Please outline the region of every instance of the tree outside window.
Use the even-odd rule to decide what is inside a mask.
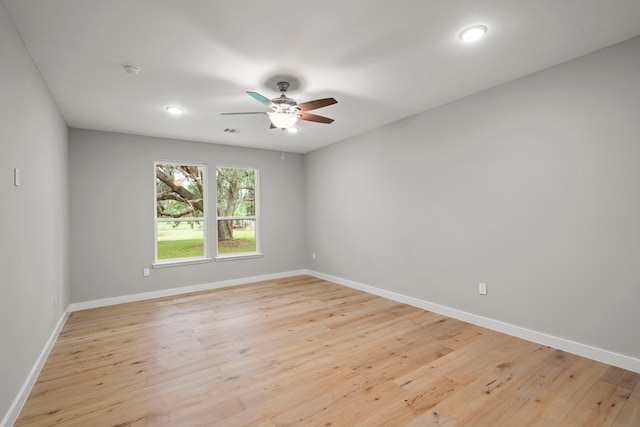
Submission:
[[[205,198],[205,175],[206,169],[205,165],[171,163],[157,163],[155,164],[156,182],[156,261],[179,260],[204,258],[206,254],[205,237],[206,233]]]
[[[216,171],[217,181],[217,255],[227,255],[253,253],[258,253],[257,225],[258,222],[256,192],[257,170],[250,168],[232,168],[218,167]]]

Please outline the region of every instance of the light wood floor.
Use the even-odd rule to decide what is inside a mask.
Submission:
[[[16,426],[286,426],[557,426],[640,426],[640,375],[307,276],[300,276],[243,286],[75,312],[70,315],[17,422]]]

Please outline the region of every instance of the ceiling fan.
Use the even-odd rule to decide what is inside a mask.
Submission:
[[[253,98],[265,105],[271,108],[271,112],[249,112],[227,113],[220,113],[224,115],[261,114],[265,114],[269,116],[271,129],[277,128],[282,130],[286,130],[292,127],[299,119],[309,121],[329,124],[333,122],[333,119],[326,117],[309,113],[307,111],[313,110],[338,103],[334,98],[323,98],[297,104],[295,100],[288,98],[285,94],[290,85],[288,82],[283,81],[276,83],[282,95],[271,100],[256,92],[248,91],[246,93]]]

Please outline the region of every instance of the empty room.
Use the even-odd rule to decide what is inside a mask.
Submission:
[[[0,426],[494,426],[640,426],[640,2],[633,0],[352,1],[290,2],[187,0],[0,0],[0,338]]]

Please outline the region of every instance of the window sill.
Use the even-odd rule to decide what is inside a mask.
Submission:
[[[215,257],[215,261],[228,261],[244,259],[260,258],[263,257],[263,254],[258,252],[253,252],[251,253],[237,254],[219,255]]]
[[[176,267],[177,266],[191,265],[209,263],[213,260],[210,258],[193,258],[195,259],[176,260],[156,262],[151,266],[155,269],[160,268]]]

